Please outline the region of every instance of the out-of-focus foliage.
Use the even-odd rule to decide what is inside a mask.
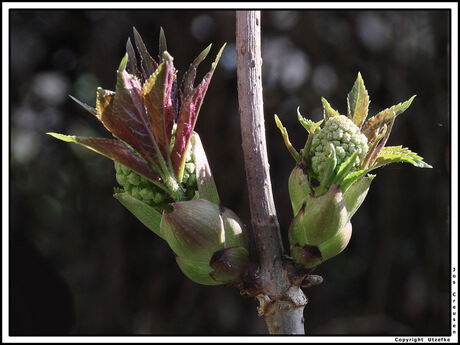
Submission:
[[[11,12],[10,71],[10,157],[11,311],[11,334],[264,334],[266,325],[256,312],[256,301],[241,297],[235,288],[201,286],[188,280],[179,270],[165,243],[159,240],[110,195],[116,183],[113,163],[76,145],[61,145],[43,133],[51,131],[101,137],[105,132],[101,125],[67,97],[70,93],[89,105],[95,105],[95,87],[109,88],[115,84],[114,71],[124,53],[126,38],[135,26],[151,51],[161,25],[166,31],[169,51],[175,56],[175,66],[186,66],[199,52],[196,47],[214,42],[216,47],[228,42],[203,106],[197,126],[223,203],[251,225],[241,147],[236,87],[234,11],[124,11],[24,10]],[[293,164],[270,116],[276,112],[291,135],[295,148],[305,142],[305,133],[296,129],[296,107],[315,121],[322,119],[322,95],[337,109],[347,109],[342,97],[360,70],[373,97],[369,110],[373,113],[418,94],[411,107],[412,117],[400,117],[387,145],[402,142],[425,158],[435,168],[423,171],[399,164],[382,169],[367,200],[354,217],[352,240],[341,256],[314,271],[326,279],[321,286],[307,290],[309,301],[305,311],[305,323],[309,334],[445,334],[449,331],[450,275],[449,266],[450,204],[449,21],[449,11],[266,11],[262,12],[263,74],[267,137],[274,196],[285,242],[291,214],[287,183]]]

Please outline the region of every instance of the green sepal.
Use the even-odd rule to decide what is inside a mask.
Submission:
[[[372,181],[375,177],[375,175],[368,175],[359,179],[350,186],[343,194],[344,199],[347,209],[349,213],[349,221],[361,205],[366,197]]]
[[[321,99],[323,106],[323,113],[324,119],[326,122],[328,118],[340,115],[340,113],[332,108],[325,98],[322,97]]]
[[[301,165],[297,164],[294,168],[291,173],[289,177],[288,184],[288,188],[292,207],[294,216],[296,215],[306,200],[307,195],[312,193],[308,177]]]
[[[350,119],[360,128],[361,128],[367,116],[368,112],[369,102],[370,104],[368,93],[366,89],[362,78],[359,72],[352,89],[347,97],[348,112],[347,114]]]
[[[316,196],[308,195],[305,204],[292,221],[289,231],[289,239],[292,244],[296,243],[302,246],[306,244],[316,246],[332,237],[341,230],[348,220],[348,212],[344,201],[342,192],[338,186],[332,185],[327,192],[320,196]]]
[[[179,267],[184,274],[191,280],[199,284],[206,285],[219,285],[223,283],[217,281],[210,276],[210,274],[213,270],[207,262],[198,262],[190,261],[184,258],[180,257],[176,257],[176,261]]]
[[[156,209],[137,199],[128,194],[128,192],[123,192],[119,193],[115,193],[114,197],[148,228],[160,237],[164,239],[162,235],[160,230],[160,226],[162,215]]]

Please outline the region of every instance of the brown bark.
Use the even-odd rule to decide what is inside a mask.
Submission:
[[[264,317],[270,334],[304,334],[303,311],[307,301],[300,287],[291,285],[287,271],[283,266],[283,256],[284,252],[272,192],[266,146],[262,88],[262,69],[260,23],[260,11],[236,11],[236,45],[238,88],[238,94],[241,122],[242,141],[249,196],[252,223],[260,268],[258,275],[258,282],[261,288],[261,293],[256,296],[260,303],[259,309],[259,315]]]

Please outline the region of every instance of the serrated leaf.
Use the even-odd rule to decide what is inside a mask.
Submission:
[[[173,125],[176,114],[173,99],[173,86],[176,79],[176,73],[173,65],[172,58],[166,51],[163,61],[156,70],[143,85],[142,91],[144,98],[146,108],[152,130],[158,142],[158,144],[164,156],[169,155],[169,149]]]
[[[300,107],[298,107],[297,110],[298,120],[301,124],[307,131],[310,134],[314,134],[315,132],[320,126],[324,120],[322,120],[318,122],[314,122],[310,120],[307,119],[300,114]]]
[[[359,72],[353,87],[347,97],[348,111],[348,117],[360,128],[361,128],[367,116],[369,103],[370,103],[368,93],[365,87],[363,80]]]
[[[327,120],[328,118],[340,115],[340,113],[332,108],[325,98],[322,97],[321,99],[323,106],[323,112],[324,120]]]
[[[89,112],[95,116],[97,116],[97,112],[96,108],[94,108],[90,106],[83,102],[82,102],[71,95],[68,96],[75,102],[85,109],[85,110]]]
[[[62,134],[49,132],[47,134],[66,142],[76,143],[96,152],[124,165],[134,171],[153,181],[157,181],[159,176],[152,170],[146,162],[139,157],[132,153],[130,149],[120,141],[112,139],[83,137],[78,136],[64,135]]]
[[[376,133],[376,134],[374,138],[372,138],[372,140],[368,142],[369,146],[368,152],[366,154],[361,164],[361,168],[367,168],[369,165],[372,157],[374,157],[374,153],[376,150],[378,145],[382,138],[386,135],[387,129],[387,125],[384,125],[383,128],[379,129],[382,132]]]
[[[137,30],[133,26],[133,31],[134,35],[135,43],[140,56],[140,60],[141,68],[143,72],[143,79],[146,80],[151,76],[158,66],[158,65],[148,52],[144,43],[140,35]]]
[[[158,144],[154,136],[148,115],[144,103],[141,85],[138,79],[126,72],[125,68],[126,64],[121,64],[122,69],[117,71],[117,77],[116,92],[113,98],[113,102],[110,108],[106,107],[107,113],[101,119],[108,129],[113,134],[130,145],[148,161],[155,164],[163,159],[158,151]]]
[[[408,100],[404,102],[402,102],[392,107],[396,115],[397,116],[401,114],[410,107],[411,104],[416,95],[414,95]]]
[[[198,192],[199,192],[200,198],[207,199],[215,204],[220,205],[220,200],[213,176],[203,147],[199,135],[194,131],[191,138],[193,160],[195,163],[195,168]]]
[[[296,161],[298,163],[300,163],[300,156],[299,154],[292,145],[289,139],[289,137],[286,129],[282,124],[280,120],[276,114],[274,115],[275,121],[275,122],[282,135],[285,145],[290,153]]]
[[[172,163],[174,171],[180,180],[181,178],[185,162],[185,152],[190,140],[190,137],[194,129],[201,106],[214,72],[226,44],[224,44],[218,53],[215,60],[212,64],[211,69],[204,77],[200,84],[190,92],[181,105],[177,122],[177,126],[174,145],[171,155]]]
[[[384,165],[392,163],[406,162],[420,168],[431,168],[433,167],[422,160],[424,159],[416,153],[411,151],[407,148],[403,148],[402,146],[390,146],[383,148],[371,168],[371,169],[375,169]]]
[[[205,59],[209,52],[211,48],[212,44],[211,44],[202,51],[194,61],[190,64],[189,68],[183,77],[180,88],[181,92],[181,96],[182,102],[193,89],[194,85],[193,85],[196,77],[197,69],[200,63]]]
[[[389,124],[392,120],[392,112],[393,110],[396,116],[401,114],[408,109],[416,95],[414,95],[409,100],[400,103],[384,110],[380,112],[376,115],[370,118],[364,125],[362,129],[363,134],[365,134],[369,141],[371,141],[385,124]]]
[[[385,124],[385,132],[380,142],[375,142],[378,143],[378,144],[373,151],[366,163],[366,167],[373,165],[374,162],[384,147],[385,146],[390,134],[396,118],[394,111],[392,111],[393,114],[392,119],[387,129]]]
[[[148,228],[156,234],[161,238],[163,238],[160,230],[160,226],[162,214],[152,207],[145,203],[133,197],[126,192],[114,194],[114,197]]]

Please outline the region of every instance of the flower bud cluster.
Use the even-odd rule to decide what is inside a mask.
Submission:
[[[158,187],[151,181],[118,162],[114,162],[116,173],[116,180],[120,186],[133,197],[151,206],[157,206],[165,203],[169,203],[173,201],[168,193],[167,193]],[[184,193],[192,199],[195,194],[197,186],[196,185],[195,165],[191,155],[191,150],[188,150],[182,183],[186,192]]]
[[[143,202],[151,206],[156,206],[168,202],[170,198],[165,192],[156,186],[148,179],[115,161],[116,179],[119,185],[134,198]]]
[[[329,143],[333,145],[335,149],[337,161],[336,167],[339,168],[341,164],[347,160],[355,151],[359,151],[354,164],[355,171],[357,169],[364,158],[368,150],[368,144],[366,136],[360,132],[359,128],[355,125],[351,119],[343,115],[338,115],[329,118],[325,123],[323,128],[314,137],[312,141],[311,151],[312,159],[312,168],[315,173],[321,176],[326,166],[326,161],[331,149]]]

